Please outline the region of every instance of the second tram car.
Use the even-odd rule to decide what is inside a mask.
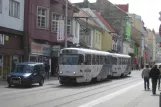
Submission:
[[[79,83],[86,82],[90,82],[93,80],[99,81],[107,79],[110,76],[124,76],[128,75],[131,71],[129,66],[128,65],[129,62],[131,58],[128,55],[116,54],[111,53],[107,52],[100,51],[88,49],[76,48],[65,48],[61,50],[60,54],[59,73],[59,81],[62,85],[63,84],[74,82]]]
[[[120,77],[126,76],[130,74],[131,74],[131,68],[132,70],[131,65],[131,56],[127,55],[119,54],[112,54],[113,59],[112,62],[112,75],[113,77],[117,77],[122,76]]]

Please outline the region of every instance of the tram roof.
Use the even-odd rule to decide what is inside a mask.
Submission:
[[[120,57],[131,58],[131,56],[123,54],[120,54],[112,53],[113,57]]]
[[[68,49],[72,50],[76,50],[87,53],[94,54],[106,55],[110,55],[114,57],[121,57],[130,58],[131,56],[123,54],[119,54],[106,52],[102,51],[95,50],[82,48],[65,48],[62,50],[68,50]]]
[[[77,50],[85,53],[94,54],[107,55],[111,55],[111,53],[107,52],[106,52],[95,50],[82,48],[65,48],[62,50],[67,50],[68,49],[73,50]]]

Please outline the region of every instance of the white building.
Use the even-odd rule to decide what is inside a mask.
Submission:
[[[24,35],[23,30],[24,32],[24,0],[0,0],[0,47],[0,77],[2,77],[2,79],[6,79],[7,75],[12,71],[15,65],[15,63],[21,62],[24,55],[24,49],[23,45]]]
[[[24,29],[24,0],[0,0],[0,26],[7,28],[14,29],[19,31],[23,31]]]

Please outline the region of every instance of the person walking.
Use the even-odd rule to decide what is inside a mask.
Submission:
[[[149,85],[149,76],[150,72],[149,65],[148,66],[147,64],[145,69],[143,69],[142,73],[142,77],[144,80],[144,88],[146,91],[146,89],[150,90]]]
[[[48,78],[48,80],[50,75],[49,74],[50,66],[46,61],[45,66],[46,78]]]
[[[158,78],[158,90],[160,90],[160,85],[161,73],[161,65],[159,65],[159,68],[160,74]]]
[[[156,89],[158,77],[159,77],[160,73],[159,68],[158,70],[157,65],[156,65],[150,70],[150,74],[149,75],[152,80],[152,92],[154,96],[156,93]]]

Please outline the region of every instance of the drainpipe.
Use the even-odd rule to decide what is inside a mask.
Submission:
[[[68,44],[67,43],[67,27],[68,15],[68,0],[66,0],[66,3],[65,8],[66,6],[65,11],[65,28],[64,26],[65,30],[65,46],[63,47],[67,48]]]

